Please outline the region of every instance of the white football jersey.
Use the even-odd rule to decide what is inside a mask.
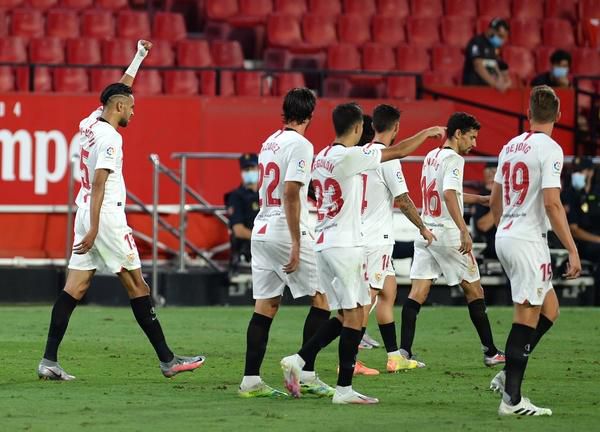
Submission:
[[[444,191],[449,190],[456,191],[461,214],[463,213],[463,186],[464,158],[450,148],[436,148],[428,153],[423,163],[421,180],[422,204],[422,219],[424,223],[430,230],[434,230],[440,244],[455,243],[459,235],[459,231],[448,210],[444,197]],[[441,229],[445,235],[440,234]]]
[[[378,168],[364,171],[361,175],[363,189],[362,212],[362,230],[365,243],[370,246],[387,245],[394,244],[393,226],[393,214],[394,198],[408,192],[401,165],[399,160],[393,160],[382,163]],[[383,144],[374,142],[364,147],[380,150],[386,148]]]
[[[362,178],[359,174],[364,171],[379,167],[381,159],[381,150],[375,148],[355,147],[348,148],[341,144],[333,144],[322,150],[314,160],[312,168],[312,180],[317,200],[317,215],[315,251],[336,247],[347,247],[362,246],[363,242],[361,230],[361,212],[363,196]]]
[[[495,237],[511,237],[524,240],[539,241],[546,235],[550,226],[546,215],[543,198],[543,188],[561,188],[561,173],[563,165],[563,151],[559,144],[547,135],[541,132],[528,132],[515,137],[504,146],[499,156],[498,167],[494,181],[502,186],[503,214]]]
[[[88,117],[80,122],[80,159],[81,187],[76,199],[77,206],[82,209],[89,209],[91,198],[91,190],[96,169],[110,170],[105,186],[105,192],[102,204],[101,211],[106,212],[124,211],[126,200],[126,190],[122,170],[123,161],[122,136],[108,123],[99,119],[102,112],[101,106]]]
[[[273,241],[291,243],[291,239],[284,209],[284,192],[285,182],[290,181],[301,183],[300,198],[301,209],[300,220],[300,228],[302,236],[310,233],[308,220],[309,220],[307,200],[308,186],[310,179],[310,165],[314,154],[313,145],[304,137],[295,131],[282,129],[268,137],[263,144],[258,158],[259,164],[259,181],[258,185],[259,199],[259,212],[255,219],[252,234],[252,241]]]

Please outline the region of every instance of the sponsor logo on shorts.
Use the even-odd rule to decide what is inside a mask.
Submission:
[[[541,288],[537,288],[537,293],[538,297],[540,297],[541,299],[543,292],[543,288],[539,287]]]
[[[375,278],[376,282],[380,282],[381,281],[383,277],[382,273],[375,273]]]
[[[136,255],[135,253],[131,253],[127,255],[127,260],[129,263],[133,263],[135,261]]]

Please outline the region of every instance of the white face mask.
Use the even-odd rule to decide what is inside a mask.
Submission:
[[[249,170],[247,171],[243,171],[241,174],[242,180],[244,185],[255,184],[259,183],[258,182],[259,176],[258,170]]]
[[[577,190],[581,190],[585,188],[586,184],[586,178],[585,174],[577,172],[573,172],[571,178],[571,183],[574,189]]]

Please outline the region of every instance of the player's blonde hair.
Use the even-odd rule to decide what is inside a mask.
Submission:
[[[559,110],[560,101],[553,89],[547,85],[535,86],[531,91],[529,108],[531,120],[538,123],[552,123],[556,121]]]

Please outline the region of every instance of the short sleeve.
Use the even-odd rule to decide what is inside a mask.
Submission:
[[[230,227],[240,223],[244,224],[244,214],[243,210],[244,206],[244,203],[240,195],[237,191],[233,191],[228,197],[227,203],[229,215],[229,223]]]
[[[473,40],[469,45],[466,50],[465,54],[469,60],[473,61],[474,60],[478,58],[484,58],[484,48],[477,40]]]
[[[111,137],[102,138],[98,138],[96,142],[98,146],[98,156],[95,169],[107,169],[112,172],[116,171],[117,165],[122,148],[122,136],[116,134]]]
[[[464,158],[457,156],[446,159],[444,170],[443,186],[442,190],[462,190],[463,177],[464,169]]]
[[[403,194],[408,192],[407,184],[403,175],[401,164],[399,160],[395,160],[391,161],[388,161],[380,165],[384,181],[386,185],[390,191],[393,197],[397,197]]]
[[[313,149],[311,145],[307,143],[298,141],[299,142],[294,143],[291,151],[284,181],[289,181],[298,182],[304,184],[308,183],[310,176],[310,169],[313,157]]]
[[[364,171],[378,168],[381,164],[381,150],[365,146],[366,147],[352,147],[345,153],[344,158],[341,163],[343,172],[348,176],[356,175]]]
[[[561,175],[564,158],[562,148],[556,144],[550,149],[544,149],[542,155],[542,182],[541,180],[542,189],[551,188],[561,188]]]

